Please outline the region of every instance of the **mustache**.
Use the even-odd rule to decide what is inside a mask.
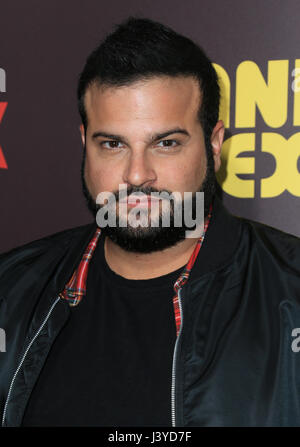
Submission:
[[[152,195],[150,194],[152,193],[156,193],[160,194],[163,192],[167,193],[171,195],[171,191],[165,189],[161,190],[151,187],[144,187],[131,186],[127,187],[127,196],[130,196],[131,194],[142,193],[148,196]],[[119,191],[112,191],[112,193],[115,197],[116,201],[120,200],[120,192],[122,195],[122,192],[118,190]],[[123,195],[121,198],[124,198]]]

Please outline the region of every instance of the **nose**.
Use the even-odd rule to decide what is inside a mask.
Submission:
[[[130,155],[126,161],[126,165],[124,171],[123,177],[123,181],[133,186],[150,186],[156,179],[156,174],[153,165],[149,159],[149,155],[144,151],[138,153],[132,151]]]

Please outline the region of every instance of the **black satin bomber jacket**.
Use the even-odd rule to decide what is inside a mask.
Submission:
[[[174,403],[175,426],[185,427],[202,426],[300,426],[300,239],[263,224],[231,215],[226,209],[219,198],[215,196],[211,221],[189,279],[181,290],[182,324],[173,365],[175,374]],[[58,297],[78,264],[86,247],[96,228],[96,222],[66,230],[16,248],[0,255],[0,327],[6,332],[6,352],[0,352],[0,413],[2,426],[21,426],[23,415],[31,393],[53,342],[68,320],[70,313],[69,304]]]

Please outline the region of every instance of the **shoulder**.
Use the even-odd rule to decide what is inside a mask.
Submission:
[[[80,239],[90,232],[95,225],[91,223],[88,224],[66,229],[46,236],[14,248],[4,253],[0,254],[0,287],[7,275],[11,273],[17,277],[19,271],[35,265],[40,262],[45,264],[45,265],[53,259],[60,257],[62,253],[68,250],[76,240]]]
[[[244,228],[247,227],[250,237],[252,250],[256,250],[257,254],[263,256],[278,263],[281,267],[285,267],[289,270],[294,271],[298,274],[300,273],[300,238],[292,234],[287,233],[274,227],[249,219],[239,217],[240,220]]]
[[[73,239],[77,236],[85,233],[94,224],[90,224],[92,223],[83,225],[66,229],[43,237],[30,242],[23,245],[18,246],[10,250],[0,254],[0,262],[8,258],[12,258],[21,254],[23,255],[35,252],[38,253],[57,246],[66,245]]]

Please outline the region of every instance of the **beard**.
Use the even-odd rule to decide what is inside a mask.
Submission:
[[[184,206],[190,206],[192,219],[196,219],[196,193],[193,193],[190,202],[182,201],[181,206],[181,226],[175,226],[175,214],[173,200],[169,201],[170,211],[170,219],[168,227],[163,225],[163,217],[160,211],[157,226],[135,227],[128,225],[124,227],[120,225],[120,218],[118,214],[116,217],[116,226],[111,226],[108,225],[101,228],[101,232],[104,237],[106,236],[123,249],[127,251],[145,254],[166,249],[175,245],[186,238],[186,231],[192,231],[196,228],[196,224],[192,227],[187,227],[182,218],[184,214]],[[214,167],[214,162],[210,140],[205,139],[207,162],[205,178],[197,191],[204,193],[204,219],[208,216],[210,207],[216,190],[216,179]],[[87,186],[84,173],[85,169],[86,147],[84,146],[81,168],[81,176],[82,190],[89,210],[95,219],[98,211],[103,205],[97,204],[93,198]],[[173,192],[166,190],[160,190],[150,187],[139,187],[131,186],[127,188],[127,195],[138,193],[143,193],[150,196],[153,193],[158,193],[165,192],[169,194]],[[117,204],[119,200],[119,192],[113,192]]]

